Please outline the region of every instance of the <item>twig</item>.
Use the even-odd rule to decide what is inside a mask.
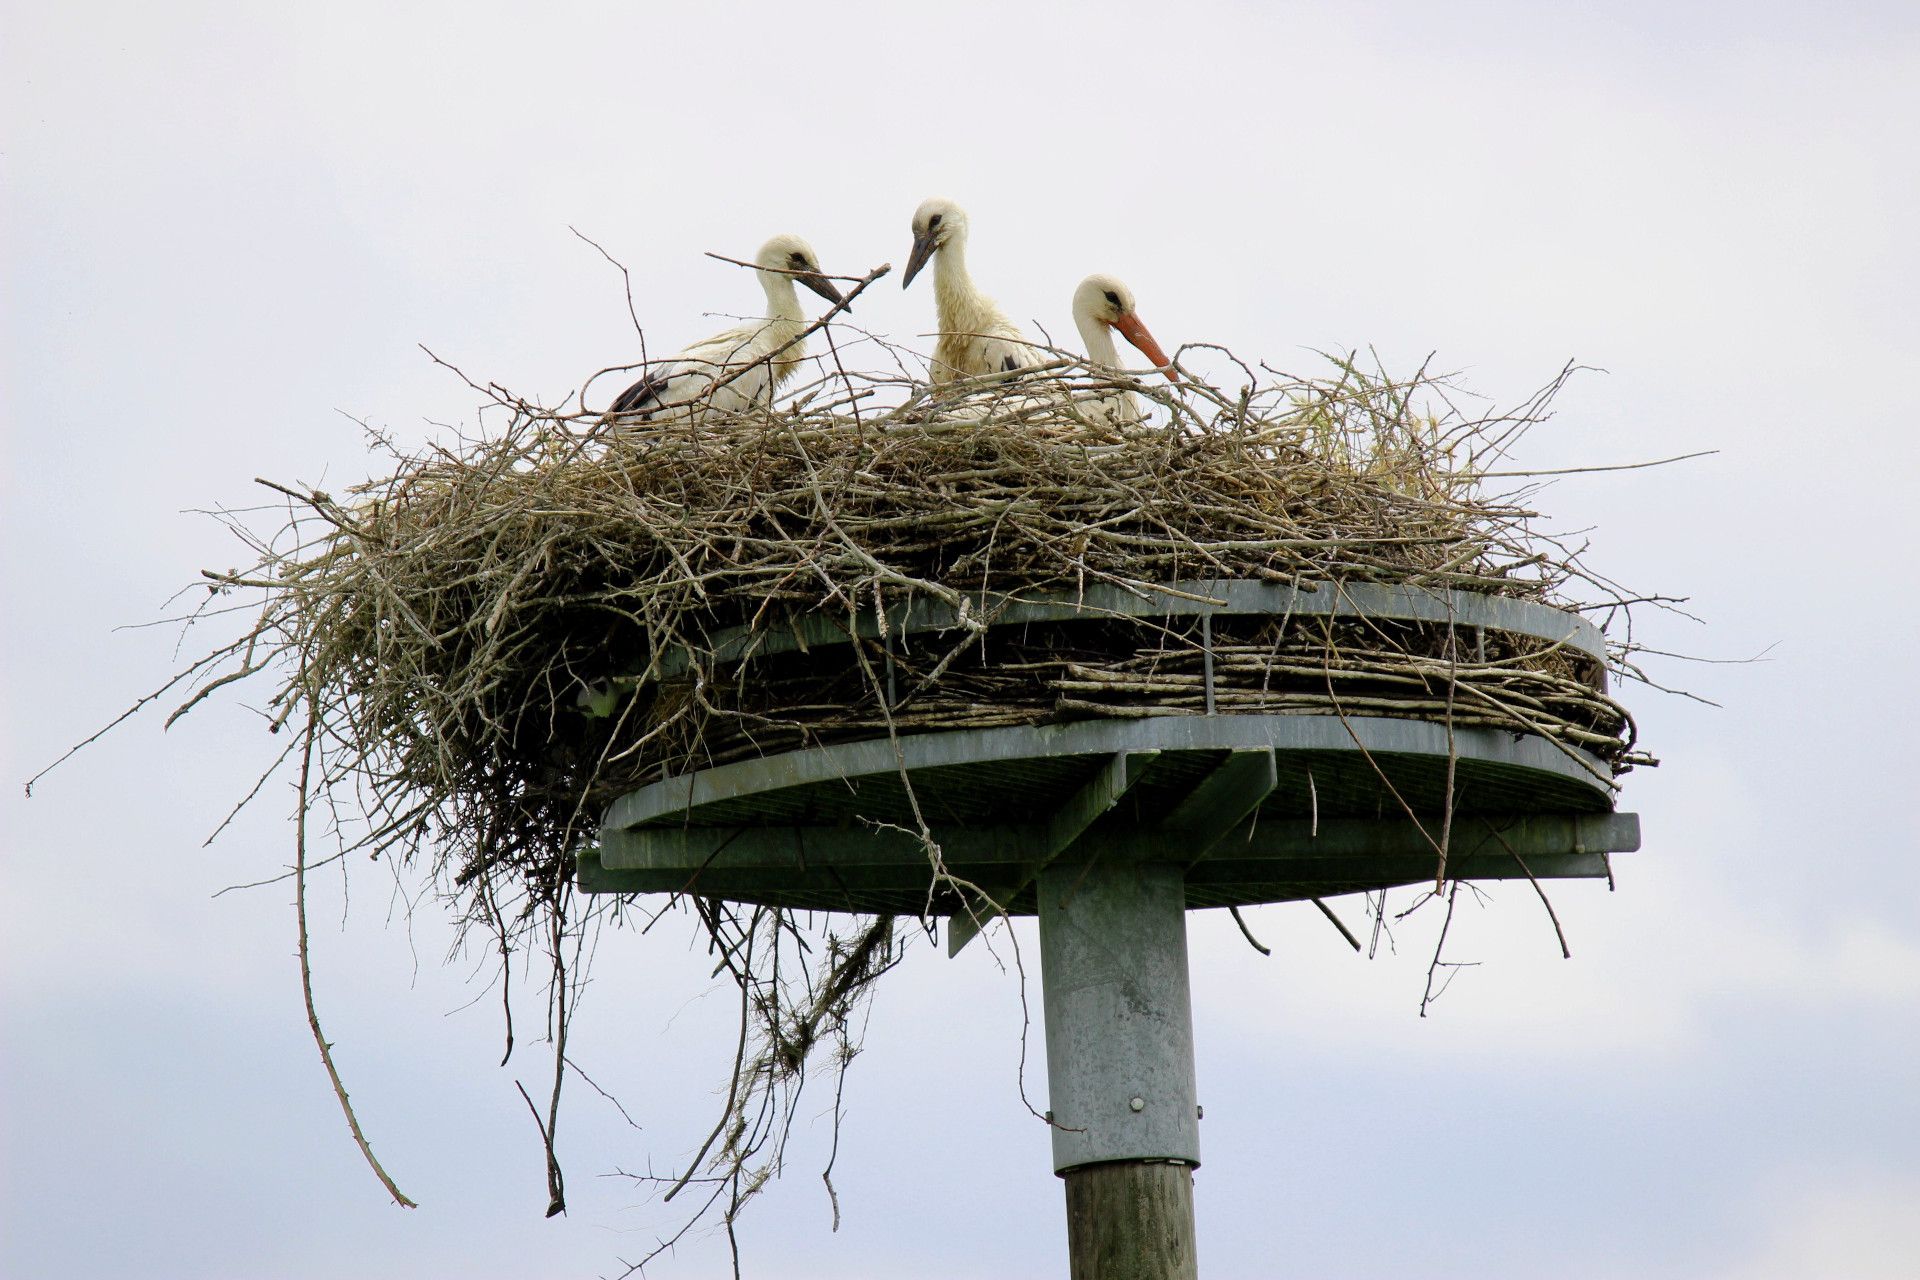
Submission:
[[[1230,914],[1248,943],[1263,956],[1271,956],[1272,952],[1270,948],[1260,943],[1254,936],[1240,913],[1238,906],[1229,906]]]
[[[1564,959],[1572,959],[1566,936],[1552,904],[1543,887],[1531,871],[1526,862],[1490,821],[1485,821],[1487,829],[1522,869],[1546,910],[1554,929]],[[1609,865],[1609,879],[1611,882],[1611,870]]]
[[[373,1153],[350,1102],[319,1021],[313,994],[305,893],[306,857],[306,830],[313,743],[319,725],[318,710],[309,713],[302,756],[295,838],[295,880],[298,951],[302,993],[308,1024],[336,1097],[363,1158],[397,1205],[408,1208],[417,1208],[417,1203],[402,1193]]]
[[[1445,989],[1444,983],[1438,993],[1434,988],[1434,982],[1437,971],[1442,967],[1441,957],[1453,914],[1456,900],[1462,881],[1454,880],[1445,895],[1447,908],[1432,960],[1427,972],[1425,989],[1420,1003],[1419,1016],[1424,1018],[1429,1004]]]
[[[1679,462],[1718,455],[1719,450],[1703,450],[1657,460],[1623,464],[1601,465],[1543,470],[1520,470],[1472,472],[1475,479],[1520,478],[1626,471],[1667,465]]]
[[[622,273],[626,305],[634,329],[643,344],[642,353],[643,364],[646,360],[644,345],[644,330],[638,319],[632,292],[631,275],[625,265],[614,258],[606,249],[570,224],[568,229],[577,237],[598,251],[604,259]]]
[[[549,1192],[549,1204],[545,1216],[550,1218],[565,1211],[564,1193],[554,1185],[560,1176],[560,1170],[554,1155],[553,1136],[523,1084],[516,1079],[515,1086],[527,1106],[540,1134],[546,1155]]]
[[[1358,938],[1350,931],[1333,911],[1322,899],[1316,897],[1309,899],[1335,927],[1356,952],[1360,952],[1363,948]]]

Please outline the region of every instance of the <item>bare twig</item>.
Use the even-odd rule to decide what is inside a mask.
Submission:
[[[1271,956],[1272,952],[1270,948],[1260,943],[1254,936],[1242,916],[1237,906],[1229,906],[1230,914],[1248,943],[1263,956]]]
[[[1309,900],[1329,920],[1356,952],[1360,952],[1363,948],[1359,940],[1322,899],[1316,897]]]
[[[321,1029],[313,994],[306,906],[306,823],[309,801],[313,744],[319,726],[318,711],[309,713],[302,754],[295,841],[295,888],[298,952],[302,993],[308,1024],[332,1087],[356,1144],[368,1165],[397,1205],[413,1209],[418,1205],[400,1190],[374,1154],[352,1107],[332,1055],[331,1048]]]
[[[1515,860],[1536,892],[1549,916],[1564,959],[1571,959],[1571,953],[1566,936],[1550,899],[1526,862],[1490,820],[1485,823],[1489,832]],[[1611,888],[1611,872],[1609,866],[1609,880]]]
[[[1445,892],[1446,911],[1426,977],[1426,983],[1419,1009],[1419,1016],[1425,1018],[1428,1005],[1443,993],[1447,984],[1443,981],[1437,991],[1435,987],[1436,976],[1443,967],[1451,969],[1461,967],[1457,964],[1443,963],[1442,954],[1462,881],[1454,880]]]

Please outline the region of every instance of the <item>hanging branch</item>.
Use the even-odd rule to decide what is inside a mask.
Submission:
[[[1571,959],[1570,947],[1556,912],[1548,896],[1526,862],[1490,820],[1484,822],[1489,832],[1514,860],[1523,872],[1539,898],[1549,917],[1564,959]],[[1611,891],[1611,871],[1609,866],[1609,888]]]
[[[334,1092],[356,1144],[366,1162],[397,1205],[413,1209],[418,1205],[400,1190],[374,1154],[350,1102],[319,1021],[313,993],[306,906],[306,828],[314,740],[319,724],[317,713],[310,712],[305,732],[300,770],[295,840],[295,884],[298,951],[302,993],[308,1024]]]
[[[1247,942],[1262,955],[1271,957],[1272,953],[1271,949],[1258,941],[1254,936],[1240,913],[1238,906],[1229,906],[1230,914]]]

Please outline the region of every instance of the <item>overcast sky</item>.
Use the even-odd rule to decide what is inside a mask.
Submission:
[[[1522,457],[1554,467],[1720,451],[1677,467],[1563,481],[1542,498],[1561,528],[1594,526],[1592,563],[1634,588],[1685,595],[1705,625],[1643,614],[1646,643],[1756,665],[1661,664],[1657,673],[1724,706],[1627,691],[1660,768],[1631,775],[1622,805],[1643,815],[1644,850],[1618,859],[1619,885],[1558,885],[1571,962],[1524,886],[1456,918],[1450,954],[1475,961],[1426,1020],[1415,1017],[1437,915],[1407,921],[1394,954],[1363,962],[1306,906],[1250,911],[1267,959],[1212,912],[1191,919],[1204,1164],[1195,1182],[1204,1274],[1703,1279],[1912,1275],[1920,1254],[1920,863],[1913,826],[1916,608],[1920,13],[1907,4],[644,5],[9,4],[0,46],[4,183],[4,747],[0,809],[0,1272],[10,1277],[589,1276],[614,1272],[678,1219],[612,1172],[674,1166],[711,1123],[731,1007],[678,930],[607,938],[578,1025],[577,1055],[642,1128],[580,1089],[560,1134],[572,1212],[547,1222],[538,1141],[513,1082],[541,1078],[535,1045],[500,1069],[498,1010],[430,903],[414,914],[381,865],[315,885],[317,996],[363,1122],[417,1212],[392,1208],[358,1160],[306,1034],[286,886],[212,896],[287,864],[289,795],[274,788],[209,850],[200,845],[277,745],[237,700],[209,706],[166,734],[146,715],[20,797],[18,783],[173,670],[178,629],[142,629],[201,568],[241,564],[245,552],[196,508],[256,502],[255,475],[346,486],[369,467],[356,416],[418,443],[474,419],[475,397],[415,345],[530,395],[554,398],[636,353],[617,274],[567,230],[577,226],[629,265],[651,345],[672,348],[759,302],[752,283],[702,250],[745,256],[776,231],[805,234],[835,271],[905,262],[913,206],[939,192],[969,207],[975,276],[1015,316],[1067,336],[1072,285],[1093,269],[1128,280],[1154,333],[1305,368],[1313,350],[1372,345],[1400,369],[1430,353],[1494,400],[1516,401],[1573,357],[1609,371],[1577,378]],[[923,945],[879,992],[839,1148],[840,1232],[818,1176],[827,1128],[809,1108],[791,1173],[743,1222],[744,1260],[757,1275],[1043,1276],[1064,1272],[1064,1223],[1045,1130],[1020,1105],[1017,988],[977,946],[952,963]],[[933,328],[931,291],[884,284],[859,306],[863,324],[908,340]],[[726,1265],[724,1240],[696,1238],[652,1273],[707,1277]]]

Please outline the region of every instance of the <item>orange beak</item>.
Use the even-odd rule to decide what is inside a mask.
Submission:
[[[1170,381],[1178,382],[1178,375],[1171,367],[1171,362],[1160,346],[1135,313],[1130,311],[1119,316],[1114,326],[1130,344],[1142,353],[1155,368],[1163,372]]]

